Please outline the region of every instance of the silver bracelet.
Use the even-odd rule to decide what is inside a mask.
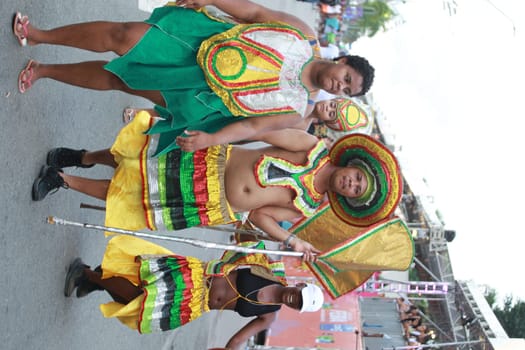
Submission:
[[[287,248],[291,248],[291,247],[290,243],[293,238],[294,238],[296,237],[292,234],[290,234],[283,242],[284,246]]]

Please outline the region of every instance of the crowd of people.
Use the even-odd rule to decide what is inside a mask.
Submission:
[[[337,46],[338,42],[340,42],[342,33],[343,13],[345,9],[345,4],[340,4],[337,0],[332,2],[319,2],[318,4],[320,17],[318,29],[320,41],[326,43],[327,52],[329,48],[335,55],[335,49],[331,49]],[[338,55],[333,57],[340,56]]]
[[[308,1],[315,5],[319,14],[318,24],[317,26],[318,38],[321,45],[321,55],[325,58],[332,59],[340,56],[349,49],[349,44],[344,49],[340,46],[342,41],[343,29],[343,21],[347,16],[347,5],[346,1],[332,0],[324,0],[322,1],[317,0],[313,1]]]
[[[311,3],[316,7],[319,14],[319,18],[317,28],[319,41],[321,45],[321,54],[323,58],[332,59],[341,56],[342,52],[346,51],[351,46],[348,44],[344,51],[340,46],[343,33],[343,19],[348,18],[347,11],[347,1],[331,0],[297,0]]]
[[[402,326],[404,336],[406,340],[406,344],[410,346],[416,346],[433,343],[435,336],[435,332],[427,324],[423,323],[420,309],[418,306],[411,304],[408,300],[403,297],[399,297],[397,300],[400,322]]]
[[[333,61],[321,58],[317,32],[297,17],[244,0],[178,0],[154,11],[145,22],[89,22],[48,29],[36,25],[38,19],[19,13],[13,16],[13,33],[20,45],[61,45],[97,52],[113,52],[119,56],[111,61],[92,61],[69,64],[53,64],[30,60],[19,74],[18,85],[21,93],[38,88],[36,82],[48,78],[71,85],[98,90],[117,90],[148,99],[156,105],[153,110],[136,111],[132,119],[120,132],[112,147],[94,151],[61,147],[50,150],[32,189],[33,200],[39,201],[60,188],[72,189],[106,201],[106,225],[128,229],[175,230],[196,226],[217,225],[234,222],[246,211],[251,223],[288,247],[303,254],[303,260],[312,262],[320,252],[316,247],[283,229],[278,222],[312,216],[327,198],[338,217],[354,226],[368,226],[390,216],[396,208],[402,193],[402,182],[398,162],[388,148],[366,135],[346,135],[330,146],[305,131],[314,120],[336,130],[348,130],[348,97],[363,95],[370,89],[374,79],[374,68],[364,57],[348,54]],[[101,264],[93,270],[79,258],[71,263],[66,276],[64,295],[82,297],[101,290],[106,290],[115,301],[101,308],[104,316],[117,318],[124,324],[143,333],[174,329],[194,320],[211,309],[227,309],[256,318],[232,336],[225,348],[237,350],[248,337],[268,327],[282,303],[301,312],[319,310],[323,302],[321,289],[315,285],[286,286],[279,263],[270,261],[262,254],[225,254],[220,262],[206,262],[176,254],[146,241],[118,235],[109,242]],[[92,168],[96,163],[116,169],[111,179],[91,179],[67,174],[67,167]],[[270,146],[257,149],[245,149],[231,143],[261,139]],[[210,4],[223,11],[227,16],[215,16],[204,8]],[[322,90],[338,97],[327,100],[319,98]]]

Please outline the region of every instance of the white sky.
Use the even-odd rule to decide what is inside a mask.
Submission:
[[[352,52],[367,57],[376,68],[376,79],[372,90],[374,98],[386,118],[388,131],[395,135],[396,145],[402,145],[402,151],[398,153],[404,171],[415,173],[427,180],[446,223],[446,228],[456,230],[456,238],[449,246],[455,277],[464,280],[472,279],[479,284],[487,284],[496,289],[500,298],[510,294],[525,300],[525,284],[521,268],[525,259],[525,232],[521,218],[525,218],[525,187],[521,182],[525,169],[522,163],[522,153],[525,149],[525,113],[521,105],[525,100],[525,0],[457,0],[456,14],[449,15],[441,0],[410,0],[398,8],[406,22],[386,32],[369,39],[361,39],[352,45]]]

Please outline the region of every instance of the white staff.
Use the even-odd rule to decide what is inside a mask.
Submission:
[[[46,221],[50,224],[73,226],[116,233],[129,235],[139,237],[163,240],[172,241],[193,245],[199,247],[226,250],[244,253],[251,253],[272,254],[284,256],[289,256],[302,257],[303,253],[291,251],[269,250],[257,249],[217,243],[194,239],[172,236],[144,233],[146,232],[135,231],[85,223],[81,223],[70,221],[52,216],[48,216]]]

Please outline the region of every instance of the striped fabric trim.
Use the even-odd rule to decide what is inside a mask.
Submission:
[[[143,201],[146,212],[146,220],[149,228],[155,230],[174,230],[201,225],[218,225],[236,221],[235,216],[225,197],[224,180],[224,173],[227,160],[231,152],[231,146],[222,145],[191,153],[182,152],[179,148],[153,159],[152,155],[156,147],[157,135],[151,135],[148,147],[141,154],[141,173],[146,182],[143,186],[145,190],[143,194]]]
[[[208,293],[204,282],[203,263],[197,258],[174,255],[159,258],[139,257],[141,259],[140,276],[145,295],[139,321],[139,332],[144,333],[149,333],[174,329],[194,320],[209,310],[208,305]]]
[[[322,203],[325,195],[316,191],[314,184],[314,179],[315,175],[329,160],[328,156],[328,151],[323,141],[319,141],[307,154],[307,160],[305,164],[293,163],[281,158],[262,155],[254,167],[254,175],[258,184],[262,187],[266,187],[275,186],[289,188],[297,194],[293,200],[293,204],[295,208],[307,217],[314,215]],[[279,169],[280,175],[271,175],[271,168]]]
[[[205,151],[199,151],[192,153],[181,152],[177,150],[169,154],[176,153],[181,154],[180,161],[180,167],[177,169],[179,181],[181,181],[177,184],[173,183],[174,186],[179,186],[181,192],[174,198],[182,198],[181,206],[183,209],[182,213],[178,213],[178,211],[173,211],[173,215],[171,222],[166,226],[175,228],[178,227],[190,227],[199,225],[200,221],[198,217],[198,203],[195,196],[195,189],[199,189],[201,187],[193,182],[196,181],[206,181],[205,176],[198,177],[195,172],[198,167],[198,160],[202,158],[202,153]],[[194,203],[195,206],[188,207],[187,203]],[[177,220],[183,220],[185,223],[177,224]],[[172,163],[174,167],[176,165]]]
[[[201,44],[197,56],[197,60],[204,72],[211,89],[220,97],[228,108],[234,115],[251,116],[256,116],[289,113],[298,113],[303,114],[303,108],[298,109],[298,101],[282,103],[282,99],[276,99],[277,95],[285,94],[289,100],[308,98],[308,89],[303,86],[299,77],[301,68],[312,59],[313,53],[309,43],[305,42],[309,55],[304,54],[299,61],[303,63],[293,73],[298,76],[291,80],[290,86],[283,90],[283,69],[285,58],[289,58],[286,51],[282,52],[278,49],[289,49],[291,41],[302,42],[306,39],[299,30],[282,23],[265,23],[263,24],[246,24],[238,25],[223,33],[215,35]],[[282,48],[275,48],[275,43],[271,40],[264,40],[267,36],[258,33],[272,32],[277,36],[287,37],[286,44],[282,44]],[[261,95],[266,99],[275,99],[275,103],[271,104],[265,103],[261,104]],[[293,54],[298,52],[294,49]]]

